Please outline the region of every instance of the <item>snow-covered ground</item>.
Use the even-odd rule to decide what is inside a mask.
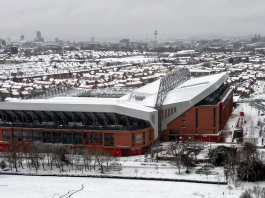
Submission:
[[[239,197],[245,189],[253,187],[256,184],[250,183],[244,183],[244,186],[238,187],[237,189],[232,185],[233,190],[229,191],[227,185],[215,185],[180,182],[147,181],[135,180],[108,179],[94,178],[78,178],[56,177],[25,176],[16,176],[0,175],[0,197],[17,198],[68,198],[66,197],[77,198],[93,197],[102,198],[137,198],[147,197],[158,198],[164,197],[171,198],[194,198],[199,197],[212,198],[231,197],[229,198]],[[265,183],[260,183],[260,186],[264,187]],[[79,190],[81,191],[74,193],[74,192]],[[84,188],[82,190],[82,184]]]
[[[217,167],[211,170],[218,173],[214,175],[196,174],[195,172],[201,168],[203,164],[199,164],[196,168],[190,169],[190,173],[188,174],[185,173],[186,168],[182,167],[179,175],[178,169],[172,164],[166,161],[150,162],[144,162],[145,160],[144,156],[140,155],[141,156],[120,157],[117,163],[121,164],[121,171],[114,170],[104,173],[104,175],[116,176],[127,177],[133,177],[156,178],[183,179],[188,180],[210,181],[219,182],[225,182],[224,171],[223,167]],[[91,171],[83,169],[84,170],[77,170],[75,166],[72,167],[70,164],[68,167],[64,164],[64,170],[62,173],[59,168],[56,168],[54,163],[52,171],[46,162],[45,166],[45,170],[43,170],[42,165],[38,168],[37,174],[42,174],[46,175],[50,174],[73,175],[102,175],[99,170],[97,166],[95,171],[92,166]],[[36,173],[36,171],[32,166],[31,169],[26,167],[26,164],[24,164],[24,168],[18,168],[18,173]],[[14,167],[12,171],[4,171],[7,172],[11,172],[15,173]]]
[[[260,145],[261,143],[260,130],[260,126],[258,126],[258,121],[263,120],[265,116],[261,116],[261,112],[260,111],[260,116],[257,109],[249,105],[251,104],[247,103],[238,103],[238,106],[234,109],[227,122],[223,130],[224,131],[232,131],[242,129],[236,127],[238,121],[240,117],[240,112],[244,112],[245,116],[244,120],[246,121],[243,127],[244,131],[244,138],[253,138],[257,139],[257,144]],[[228,139],[227,142],[229,139],[228,137]]]

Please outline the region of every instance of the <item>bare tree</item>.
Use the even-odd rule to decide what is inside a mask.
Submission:
[[[109,151],[104,150],[105,160],[106,167],[106,171],[109,171],[109,168],[112,163],[113,165],[114,160],[115,162],[115,157],[110,154],[112,153],[107,152]]]
[[[6,150],[5,156],[6,160],[10,163],[11,167],[11,171],[13,166],[14,169],[15,167],[16,172],[18,172],[18,156],[19,146],[17,142],[15,141],[11,142],[9,142],[10,148],[9,150]]]
[[[82,155],[84,163],[85,169],[89,170],[90,171],[91,171],[91,167],[92,159],[93,159],[91,151],[88,149],[86,148],[82,150]]]
[[[95,152],[96,154],[95,159],[97,163],[97,164],[99,167],[101,173],[103,174],[104,172],[104,166],[106,158],[105,155],[104,150],[99,150],[99,149]]]
[[[23,169],[24,169],[23,165],[23,161],[25,157],[24,152],[24,146],[25,145],[21,144],[16,145],[18,146],[17,150],[18,160],[18,166],[22,168]]]
[[[236,150],[233,150],[231,149],[227,151],[226,160],[226,161],[231,169],[234,174],[235,172],[235,167],[238,161],[237,153]]]
[[[31,165],[34,167],[36,172],[37,172],[40,165],[40,160],[41,156],[40,158],[41,148],[41,144],[37,143],[34,143],[34,142],[30,144],[29,149],[29,157],[31,161]]]
[[[137,168],[136,167],[134,171],[136,175],[137,178],[138,171],[139,172]]]

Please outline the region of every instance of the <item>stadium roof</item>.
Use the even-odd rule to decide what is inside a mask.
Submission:
[[[118,108],[126,108],[137,111],[149,113],[157,110],[154,109],[159,88],[160,80],[154,82],[135,90],[128,94],[120,98],[104,98],[82,97],[58,97],[47,99],[33,99],[25,100],[8,98],[3,102],[0,103],[0,109],[7,110],[34,110],[67,111],[87,111],[100,112],[104,111],[109,112],[114,112]],[[180,109],[188,109],[206,97],[217,89],[225,81],[228,76],[228,73],[224,72],[217,74],[204,76],[190,79],[168,92],[163,104],[162,109],[167,107],[169,105],[174,105],[181,104]],[[137,96],[139,97],[144,96],[137,100]]]

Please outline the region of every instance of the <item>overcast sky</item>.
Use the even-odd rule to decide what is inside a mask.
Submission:
[[[175,39],[186,36],[207,35],[213,35],[251,34],[258,33],[265,36],[265,0],[1,0],[0,5],[0,38],[5,38],[9,37],[15,39],[24,34],[26,40],[33,40],[36,36],[36,31],[40,30],[45,40],[53,40],[57,37],[60,39],[66,39],[79,41],[84,40],[90,40],[90,36],[94,36],[96,41],[117,41],[123,38],[128,38],[131,40],[154,40],[154,31],[158,30],[158,40]]]

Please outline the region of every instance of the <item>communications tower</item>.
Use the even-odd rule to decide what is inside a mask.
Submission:
[[[154,34],[155,36],[155,46],[157,43],[157,34],[158,34],[156,29]]]

